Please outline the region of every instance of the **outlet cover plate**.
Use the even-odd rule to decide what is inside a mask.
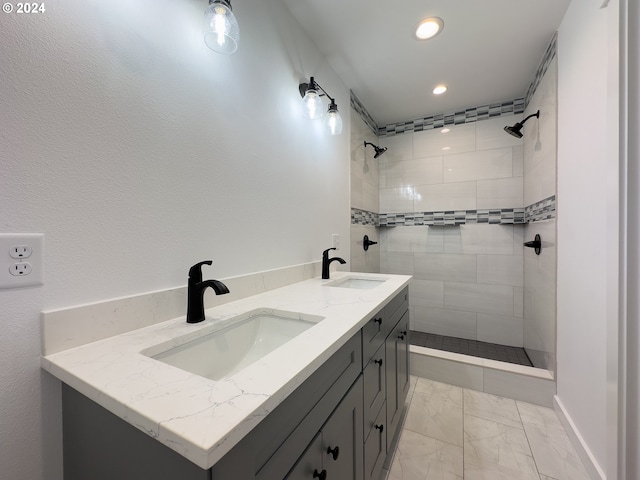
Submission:
[[[44,271],[44,234],[0,234],[0,289],[8,289],[43,285]],[[11,267],[20,262],[28,262],[31,266],[31,270],[28,274],[17,276],[10,273]],[[11,254],[12,249],[17,246],[29,246],[32,252],[28,258],[20,259],[13,258]]]

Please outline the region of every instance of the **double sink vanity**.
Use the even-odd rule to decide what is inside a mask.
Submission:
[[[205,322],[187,325],[184,316],[42,357],[43,368],[63,381],[64,470],[66,480],[149,479],[213,480],[220,479],[292,480],[303,479],[378,480],[400,425],[409,384],[408,311],[408,276],[338,273],[330,280],[313,278],[207,309]]]

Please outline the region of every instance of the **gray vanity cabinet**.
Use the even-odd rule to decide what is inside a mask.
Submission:
[[[339,480],[344,479],[363,480],[362,422],[362,377],[360,377],[337,407],[290,473],[286,476],[286,480],[311,480],[315,478],[330,480]]]
[[[392,448],[392,443],[399,428],[409,384],[408,329],[408,295],[406,290],[398,295],[362,328],[363,338],[364,418],[364,446],[365,480],[378,480],[385,461]]]
[[[148,435],[103,408],[67,385],[63,385],[64,480],[280,480],[377,480],[399,427],[409,383],[408,328],[408,296],[406,288],[393,298],[366,324],[220,460],[208,470],[202,469]]]

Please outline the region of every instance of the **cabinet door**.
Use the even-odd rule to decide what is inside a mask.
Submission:
[[[363,381],[361,376],[341,402],[322,429],[323,468],[327,473],[326,480],[363,480]]]
[[[364,445],[364,450],[365,480],[378,480],[387,454],[387,426],[385,421],[386,415],[386,409],[384,403],[374,423],[374,426]]]
[[[409,363],[408,358],[409,354],[408,343],[408,323],[409,315],[406,311],[385,342],[386,352],[386,371],[387,393],[386,391],[388,433],[387,437],[388,443],[392,442],[401,418],[409,385]]]
[[[292,470],[286,475],[285,480],[312,480],[315,478],[328,478],[326,473],[322,467],[323,454],[322,449],[322,440],[321,433],[318,433],[303,455],[298,460]]]
[[[409,311],[402,318],[399,324],[399,335],[404,336],[405,339],[399,338],[401,341],[398,346],[397,377],[397,381],[399,393],[399,402],[401,410],[405,402],[409,391],[410,383],[410,332]]]
[[[385,369],[385,348],[383,344],[373,356],[371,360],[365,367],[363,372],[364,390],[364,431],[365,441],[369,434],[386,396]]]

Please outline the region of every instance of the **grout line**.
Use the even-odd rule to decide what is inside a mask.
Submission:
[[[516,400],[516,406],[520,420],[523,426],[523,429],[528,446],[531,453],[531,456],[534,462],[538,475],[539,478],[541,474],[538,466],[538,462],[536,460],[530,440],[525,427],[525,422],[523,421],[519,406],[518,407],[518,403]]]

